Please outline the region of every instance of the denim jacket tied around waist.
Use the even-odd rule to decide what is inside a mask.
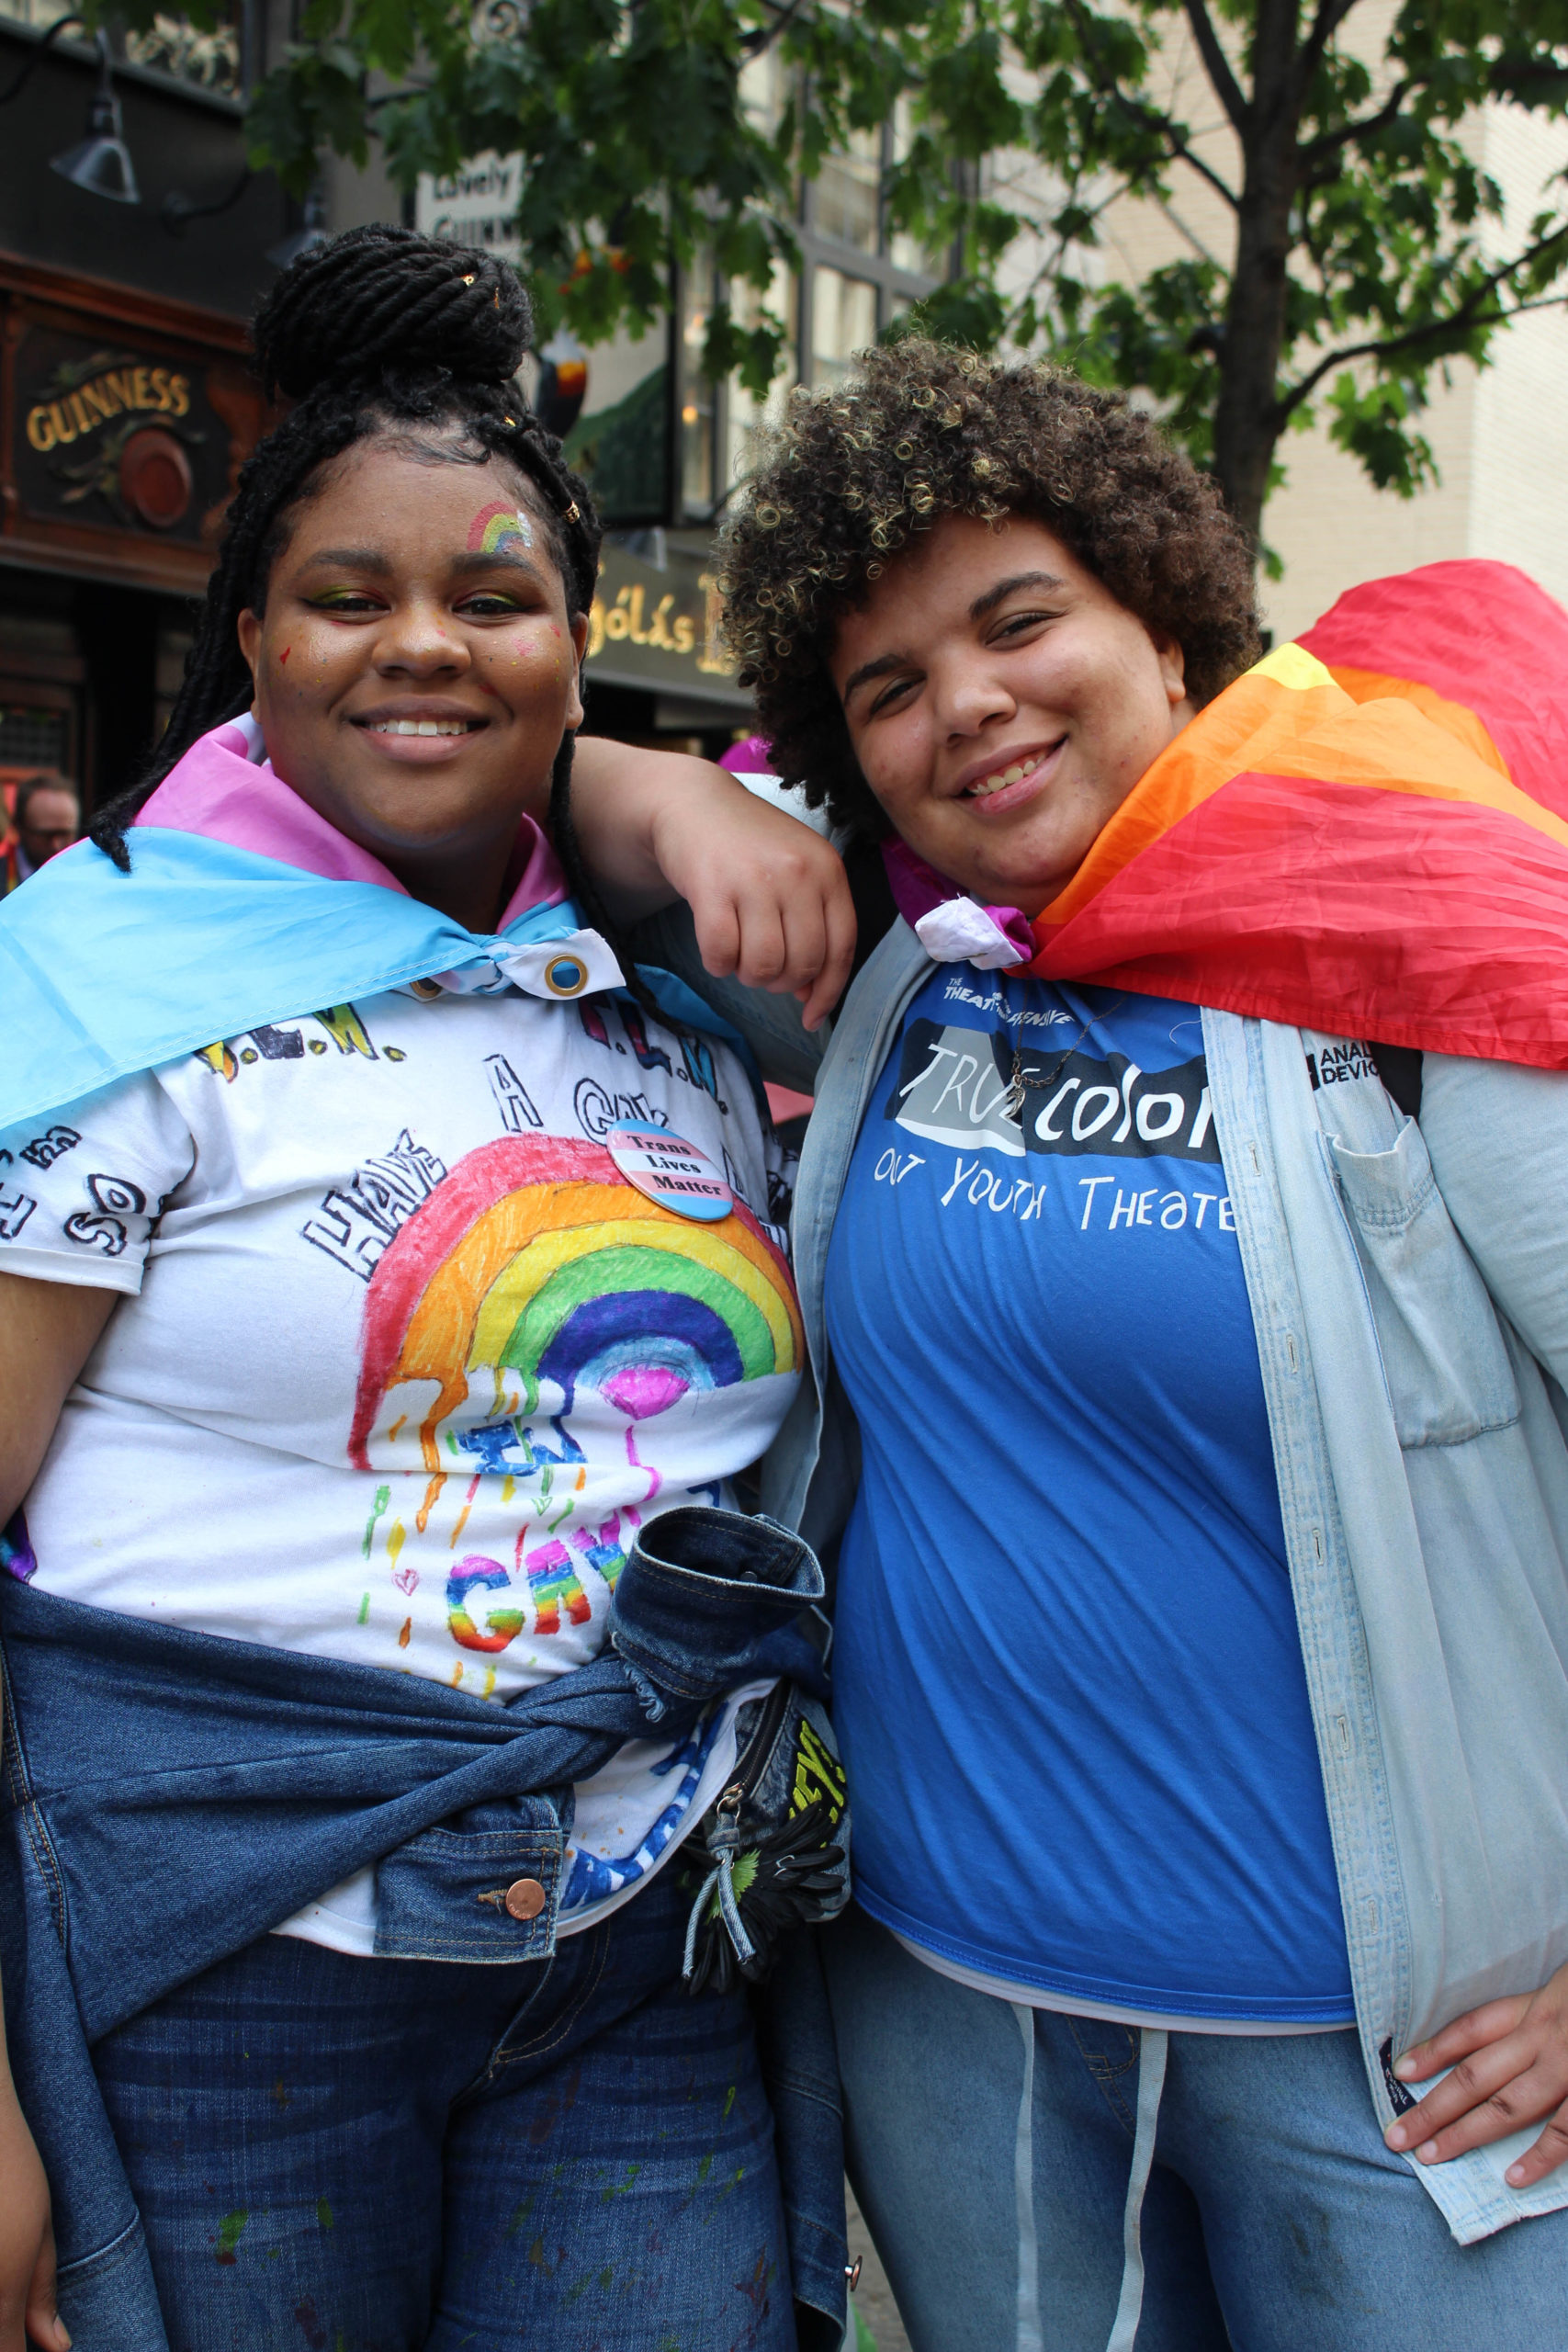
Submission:
[[[1369,2092],[1380,2131],[1393,2115],[1388,2062],[1410,2042],[1485,1999],[1538,1988],[1568,1957],[1568,1076],[1427,1053],[1418,1122],[1404,1116],[1385,1091],[1364,1044],[1204,1009],[1208,1078],[1258,1346],[1292,1586],[1338,1877]],[[763,1505],[830,1561],[859,1483],[859,1439],[827,1349],[824,1295],[828,1247],[855,1141],[888,1051],[931,962],[906,923],[896,922],[851,989],[828,1043],[801,1032],[792,1002],[707,978],[679,917],[659,918],[659,952],[746,1033],[769,1078],[816,1095],[795,1198],[792,1249],[812,1369],[764,1466]],[[1502,2176],[1535,2130],[1437,2166],[1412,2166],[1461,2244],[1568,2203],[1568,2165],[1523,2192]]]
[[[168,2352],[141,2226],[87,2055],[95,2041],[357,1869],[377,1862],[378,1954],[486,1963],[547,1958],[553,1951],[573,1787],[656,1722],[678,1738],[717,1696],[761,1673],[782,1672],[820,1688],[818,1653],[794,1622],[823,1594],[822,1573],[807,1548],[780,1527],[729,1512],[692,1508],[665,1514],[637,1542],[618,1581],[601,1657],[501,1707],[430,1680],[201,1634],[83,1606],[0,1576],[5,1682],[6,1838],[0,1840],[0,1950],[13,2075],[51,2183],[62,2314],[81,2352]],[[761,2039],[775,2124],[795,2298],[822,2316],[822,2342],[837,2343],[844,2308],[842,2165],[836,2067],[813,1946],[807,1940],[780,1975]],[[521,1874],[539,1882],[547,1902],[530,1922],[479,1897]]]

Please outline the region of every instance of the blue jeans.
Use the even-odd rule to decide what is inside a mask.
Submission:
[[[855,1906],[823,1941],[845,2087],[851,2177],[919,2352],[1104,2352],[1116,2315],[1123,2269],[1123,2223],[1140,2079],[1140,2035],[1126,2027],[1012,2006],[941,1977]],[[1354,2032],[1272,2037],[1172,2033],[1142,2225],[1145,2281],[1136,2352],[1508,2352],[1568,2344],[1568,2211],[1527,2221],[1461,2248],[1405,2161],[1385,2149],[1373,2117]],[[1032,2044],[1033,2094],[1025,2111],[1021,2097]]]
[[[92,2059],[145,2226],[171,2352],[496,2352],[527,2346],[549,2352],[793,2352],[795,2338],[772,2132],[744,1996],[690,1996],[679,1981],[685,1908],[674,1862],[610,1920],[563,1941],[551,1961],[489,1965],[350,1958],[291,1939],[265,1937],[145,2010],[98,2043]]]

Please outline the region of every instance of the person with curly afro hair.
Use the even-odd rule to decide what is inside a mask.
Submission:
[[[726,635],[755,698],[773,771],[842,829],[880,841],[894,828],[862,774],[829,664],[845,612],[863,608],[891,561],[952,515],[998,527],[1015,515],[1044,526],[1144,628],[1181,642],[1189,699],[1201,707],[1256,660],[1261,649],[1252,591],[1252,555],[1212,482],[1172,448],[1152,418],[1056,368],[1001,363],[918,339],[866,354],[861,374],[830,392],[795,397],[778,443],[726,529],[720,559]]]
[[[1145,413],[1063,372],[908,341],[864,355],[842,384],[796,394],[723,535],[727,625],[771,774],[749,779],[885,874],[886,922],[825,1041],[784,1034],[779,1000],[714,981],[660,918],[656,939],[756,1046],[766,1075],[815,1094],[794,1207],[794,1258],[814,1376],[763,1464],[763,1507],[835,1559],[833,1704],[854,1808],[855,1903],[821,1938],[843,2083],[850,2172],[918,2352],[1466,2347],[1561,2336],[1567,2260],[1568,1953],[1568,1810],[1562,1775],[1519,1816],[1568,1724],[1568,1642],[1543,1630],[1541,1576],[1562,1623],[1568,1449],[1547,1398],[1568,1378],[1568,1232],[1560,1229],[1568,1034],[1543,1009],[1568,1001],[1568,879],[1548,695],[1533,814],[1517,764],[1529,683],[1568,664],[1568,619],[1519,574],[1467,563],[1352,590],[1309,643],[1260,655],[1250,550],[1217,494]],[[1509,945],[1542,983],[1509,1003],[1469,967],[1487,916],[1471,860],[1500,792],[1495,848]]]

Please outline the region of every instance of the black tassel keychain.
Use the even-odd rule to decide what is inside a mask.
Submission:
[[[766,1976],[780,1938],[792,1928],[833,1917],[849,1896],[849,1831],[845,1777],[829,1724],[819,1705],[793,1683],[782,1682],[764,1699],[743,1710],[739,1724],[741,1751],[736,1774],[703,1824],[710,1868],[694,1900],[688,1926],[682,1976],[690,1992],[728,1990],[740,1978],[755,1984]]]

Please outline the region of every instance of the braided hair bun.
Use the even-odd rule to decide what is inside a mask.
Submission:
[[[273,288],[257,313],[253,330],[258,372],[267,393],[299,401],[323,386],[367,382],[389,369],[415,376],[439,370],[462,382],[501,387],[511,383],[532,337],[529,300],[514,271],[483,252],[393,226],[371,225],[349,232],[296,259]]]

